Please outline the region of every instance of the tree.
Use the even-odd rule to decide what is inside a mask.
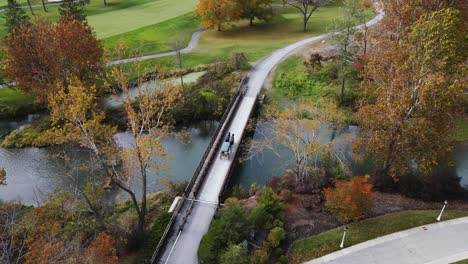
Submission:
[[[32,15],[34,15],[33,9],[31,4],[30,0],[27,0],[27,3],[29,8]]]
[[[341,80],[340,103],[344,104],[345,88],[345,84],[346,78],[349,73],[354,58],[359,52],[359,47],[357,41],[359,31],[354,26],[359,22],[363,22],[361,18],[363,18],[362,11],[360,8],[357,0],[345,0],[344,3],[345,16],[341,19],[335,22],[334,29],[339,32],[331,37],[338,48],[338,67]]]
[[[142,233],[147,210],[146,200],[146,196],[148,185],[147,181],[148,177],[148,169],[152,169],[154,172],[159,173],[164,169],[167,154],[161,140],[169,135],[173,124],[173,120],[170,113],[179,103],[180,95],[180,87],[169,86],[154,90],[146,90],[144,87],[143,78],[139,77],[137,82],[134,87],[138,93],[137,107],[135,107],[133,98],[130,88],[129,79],[130,73],[121,68],[115,67],[113,70],[113,77],[123,92],[124,98],[123,102],[128,120],[128,128],[133,137],[134,141],[133,147],[125,150],[123,154],[129,165],[136,167],[138,172],[132,177],[138,177],[142,179],[141,192],[141,206],[135,203],[136,209],[139,215],[138,230]],[[138,72],[140,68],[136,66]]]
[[[315,11],[319,8],[333,2],[333,0],[283,0],[283,4],[286,4],[291,6],[295,8],[300,11],[303,17],[303,31],[306,32],[307,28],[307,24],[310,18],[314,11]]]
[[[229,0],[200,0],[197,6],[196,11],[197,16],[201,17],[202,21],[204,27],[209,28],[217,28],[218,32],[222,30],[222,25],[227,22],[238,19],[239,15],[235,9],[236,5],[235,1]]]
[[[408,171],[414,163],[422,174],[429,174],[434,166],[452,149],[449,134],[460,109],[459,105],[463,91],[463,62],[466,58],[466,43],[463,39],[464,34],[459,12],[449,8],[423,15],[407,29],[402,29],[398,41],[383,36],[379,40],[379,47],[373,51],[364,70],[364,80],[362,85],[366,94],[357,115],[362,128],[370,133],[365,133],[358,146],[363,147],[378,163],[378,175],[391,175],[395,180]],[[357,147],[356,151],[363,151]]]
[[[113,238],[109,235],[103,232],[96,237],[96,238],[88,247],[86,253],[87,263],[117,264],[118,262],[118,258],[116,255],[116,250],[114,247],[115,242]]]
[[[240,244],[230,244],[226,250],[224,251],[220,257],[220,263],[223,264],[247,264],[249,263],[249,259],[247,249],[246,249]]]
[[[75,20],[61,20],[53,26],[49,21],[38,19],[30,26],[22,25],[16,34],[8,36],[4,41],[6,49],[6,71],[8,76],[16,81],[23,91],[36,97],[39,102],[46,103],[47,93],[52,93],[60,89],[66,89],[69,80],[72,76],[90,85],[97,83],[102,74],[103,58],[103,50],[102,45],[89,28]]]
[[[59,7],[60,18],[63,19],[69,20],[69,19],[73,20],[73,19],[78,21],[84,25],[87,25],[87,20],[85,11],[79,3],[73,0],[63,0]]]
[[[26,239],[19,232],[21,224],[21,218],[23,215],[23,206],[19,204],[11,202],[7,203],[0,202],[0,263],[21,263],[24,259],[24,255],[26,252]]]
[[[264,20],[268,19],[271,15],[271,8],[272,0],[237,0],[235,9],[238,9],[237,13],[240,14],[240,18],[249,20],[249,25],[253,27],[253,21],[255,18],[260,20]]]
[[[339,122],[344,118],[336,109],[336,103],[329,100],[321,100],[315,103],[309,102],[300,103],[296,106],[290,107],[280,112],[274,110],[268,115],[272,117],[272,125],[265,130],[263,138],[252,142],[248,157],[249,158],[266,150],[272,151],[280,157],[280,153],[276,152],[277,145],[288,149],[292,157],[288,162],[296,178],[297,184],[303,184],[308,177],[319,173],[319,168],[317,162],[317,158],[333,151],[333,141],[325,143],[319,141],[319,133],[323,126],[329,126],[331,122]]]
[[[6,9],[5,16],[5,24],[8,33],[13,34],[18,30],[22,24],[28,24],[29,26],[30,20],[29,22],[29,17],[21,7],[16,0],[8,0],[8,5]]]
[[[366,177],[354,177],[349,181],[337,181],[335,185],[335,189],[328,188],[324,189],[326,200],[325,206],[339,218],[346,221],[354,221],[360,219],[366,211],[372,207],[372,202],[371,198],[372,194],[372,184],[368,183]]]

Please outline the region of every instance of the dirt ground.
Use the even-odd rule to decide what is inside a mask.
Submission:
[[[324,201],[322,196],[318,194],[316,195],[294,195],[292,199],[286,203],[286,210],[285,227],[287,234],[285,245],[290,245],[293,241],[311,236],[339,226],[345,224],[335,218],[324,206]],[[443,202],[428,202],[404,197],[398,194],[392,194],[376,193],[373,198],[374,206],[372,210],[365,214],[365,218],[369,218],[393,212],[408,210],[437,210],[441,208]],[[452,210],[464,210],[468,211],[468,201],[449,201],[447,209]]]

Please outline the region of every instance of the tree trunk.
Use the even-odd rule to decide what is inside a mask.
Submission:
[[[306,14],[304,14],[303,21],[303,32],[306,32],[307,30],[307,19]]]
[[[31,5],[30,0],[27,0],[27,3],[29,7],[31,14],[34,15],[34,13]]]
[[[181,51],[179,49],[177,52],[179,65],[179,69],[182,69],[183,68]],[[181,86],[184,87],[183,77],[182,73],[180,76],[181,82]]]
[[[345,104],[344,103],[344,99],[345,87],[345,76],[342,77],[341,86],[341,105]]]
[[[108,5],[107,4],[106,0],[104,0],[104,5]]]
[[[220,33],[221,29],[221,24],[217,24],[217,29]]]
[[[45,0],[42,0],[42,4],[44,12],[48,12],[47,11],[45,3]]]
[[[250,19],[250,23],[249,24],[251,28],[253,25],[253,19],[255,18],[251,17]]]

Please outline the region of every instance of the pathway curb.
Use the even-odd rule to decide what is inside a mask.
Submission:
[[[464,223],[468,223],[468,217],[463,217],[455,219],[439,222],[427,225],[420,226],[406,230],[394,233],[380,237],[364,242],[355,245],[321,257],[305,262],[305,264],[320,264],[325,263],[358,251],[393,240],[410,236],[411,235],[420,232],[423,226],[429,230],[435,230]],[[440,263],[439,260],[435,260],[434,264],[436,263]],[[455,256],[450,256],[446,258],[448,259]],[[468,258],[468,252],[466,252],[467,256]],[[446,261],[441,263],[447,263]]]

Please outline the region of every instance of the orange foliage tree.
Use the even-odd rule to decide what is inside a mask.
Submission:
[[[74,77],[85,83],[92,84],[96,83],[102,73],[103,59],[103,50],[101,42],[97,40],[90,27],[84,25],[78,21],[67,19],[60,20],[55,24],[43,19],[38,19],[30,25],[22,25],[15,34],[8,35],[4,40],[6,57],[6,73],[11,78],[27,93],[36,96],[39,102],[45,103],[48,94],[68,87],[69,80]]]
[[[89,263],[113,264],[118,263],[118,258],[116,255],[116,251],[114,247],[115,242],[113,238],[109,235],[103,232],[101,232],[92,243],[88,246],[86,254],[87,259]]]
[[[200,0],[198,4],[196,9],[196,13],[202,20],[203,26],[207,28],[217,28],[218,32],[222,30],[222,25],[227,22],[237,19],[240,15],[237,11],[235,1],[229,0]]]
[[[25,264],[43,264],[54,263],[65,260],[64,248],[63,246],[64,244],[61,240],[55,243],[49,242],[44,236],[40,236],[33,240],[28,241],[27,245],[28,251],[25,256]]]
[[[369,210],[373,205],[371,200],[372,192],[372,184],[368,183],[366,177],[355,177],[348,181],[336,181],[336,189],[328,188],[324,189],[326,200],[325,206],[338,217],[347,221],[353,221],[362,217],[365,211]]]

